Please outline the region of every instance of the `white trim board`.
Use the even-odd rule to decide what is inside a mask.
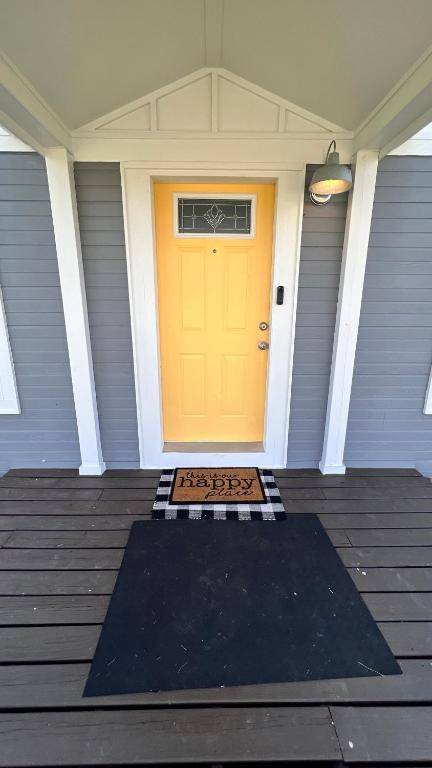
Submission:
[[[425,399],[423,411],[424,415],[432,415],[432,367],[431,370],[428,382]]]
[[[71,135],[68,128],[52,108],[11,60],[0,49],[0,81],[4,96],[2,100],[5,111],[0,111],[0,123],[13,134],[40,153],[44,154],[47,147],[61,145],[71,149]]]
[[[0,414],[20,414],[20,407],[18,395],[14,367],[7,326],[6,316],[0,286]]]
[[[358,151],[362,149],[380,149],[380,159],[409,139],[428,124],[432,119],[431,99],[432,93],[432,47],[431,45],[393,87],[354,132],[354,150]]]
[[[155,168],[144,163],[122,163],[121,167],[122,189],[132,332],[140,457],[140,467],[145,468],[171,467],[203,464],[207,466],[249,466],[252,459],[259,466],[281,468],[286,465],[293,358],[300,244],[305,176],[305,170],[279,171],[257,169],[241,170],[237,168],[210,171],[208,166],[188,168]],[[270,323],[271,329],[264,450],[252,453],[209,453],[163,452],[162,412],[160,376],[155,246],[153,219],[153,180],[174,178],[194,180],[225,179],[236,180],[276,181],[276,198],[271,316]],[[275,305],[276,285],[285,285],[285,300],[282,306]]]
[[[414,138],[409,140],[408,140],[395,149],[390,152],[389,155],[394,156],[432,156],[432,139],[418,139]]]
[[[109,162],[138,163],[145,161],[149,167],[172,168],[176,166],[181,170],[186,166],[196,164],[199,169],[206,163],[209,170],[234,167],[238,169],[257,168],[267,171],[272,168],[282,170],[295,166],[302,168],[307,164],[322,164],[325,159],[331,137],[324,134],[325,138],[321,139],[289,138],[278,136],[267,138],[263,136],[239,136],[215,140],[211,137],[164,136],[157,138],[116,138],[111,140],[99,137],[74,139],[74,161],[79,162]],[[352,140],[337,140],[337,147],[342,163],[350,163],[352,158]]]
[[[72,162],[72,158],[64,148],[55,148],[47,152],[46,163],[61,290],[77,425],[81,457],[81,465],[78,472],[82,475],[101,475],[105,470],[101,446],[91,347],[88,320],[86,295],[81,252],[81,245]]]
[[[0,152],[34,152],[33,148],[28,145],[24,143],[19,139],[7,131],[0,124]]]
[[[345,231],[335,330],[322,457],[318,466],[323,474],[345,474],[344,453],[353,376],[364,279],[365,273],[378,162],[378,151],[361,150],[356,156],[353,188],[350,193]]]

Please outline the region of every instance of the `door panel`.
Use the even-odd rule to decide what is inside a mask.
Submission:
[[[222,377],[221,381],[222,397],[221,407],[223,415],[246,415],[246,387],[247,355],[222,355]]]
[[[268,352],[257,349],[259,341],[268,341],[268,331],[259,331],[259,322],[269,322],[270,293],[273,243],[274,190],[273,184],[174,184],[156,183],[154,188],[161,372],[164,433],[164,441],[193,442],[258,442],[263,440],[265,411]],[[176,193],[201,196],[211,199],[213,195],[243,195],[256,196],[256,220],[253,238],[243,238],[226,235],[217,237],[217,232],[208,236],[175,236],[173,223]]]
[[[206,290],[205,277],[205,253],[203,248],[194,248],[180,247],[179,254],[180,290],[179,307],[181,314],[181,325],[183,330],[204,330],[205,320],[205,294]]]
[[[248,281],[249,261],[252,249],[249,247],[237,248],[223,247],[224,267],[224,292],[222,314],[225,330],[245,330],[247,325],[249,279]]]
[[[184,417],[191,416],[204,416],[206,412],[207,396],[206,398],[207,384],[206,359],[205,354],[180,354],[181,390],[182,394],[181,405],[181,411],[180,415]]]

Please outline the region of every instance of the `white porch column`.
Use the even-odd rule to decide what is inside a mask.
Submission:
[[[345,232],[335,331],[324,440],[322,457],[319,466],[323,474],[345,474],[344,452],[352,383],[363,287],[375,189],[378,159],[378,151],[360,150],[355,157],[354,182],[350,195]]]
[[[75,190],[72,158],[64,147],[57,147],[46,152],[46,163],[58,262],[66,331],[81,457],[81,464],[79,471],[81,475],[101,475],[105,470],[101,447],[92,358],[88,322],[87,308]]]

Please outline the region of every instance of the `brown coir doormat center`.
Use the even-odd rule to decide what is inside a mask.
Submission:
[[[170,498],[170,504],[227,504],[231,503],[240,504],[261,503],[266,501],[260,474],[257,468],[235,468],[179,468],[175,471]]]

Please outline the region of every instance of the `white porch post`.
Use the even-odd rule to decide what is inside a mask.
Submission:
[[[378,151],[362,150],[356,154],[354,183],[350,195],[345,232],[334,341],[322,458],[319,465],[322,474],[345,474],[344,452],[353,374],[362,296],[375,189],[378,159]]]
[[[105,470],[101,447],[92,358],[88,322],[87,308],[74,180],[72,158],[64,147],[57,147],[46,152],[46,162],[62,297],[77,423],[81,457],[81,464],[79,471],[81,475],[101,475]]]

